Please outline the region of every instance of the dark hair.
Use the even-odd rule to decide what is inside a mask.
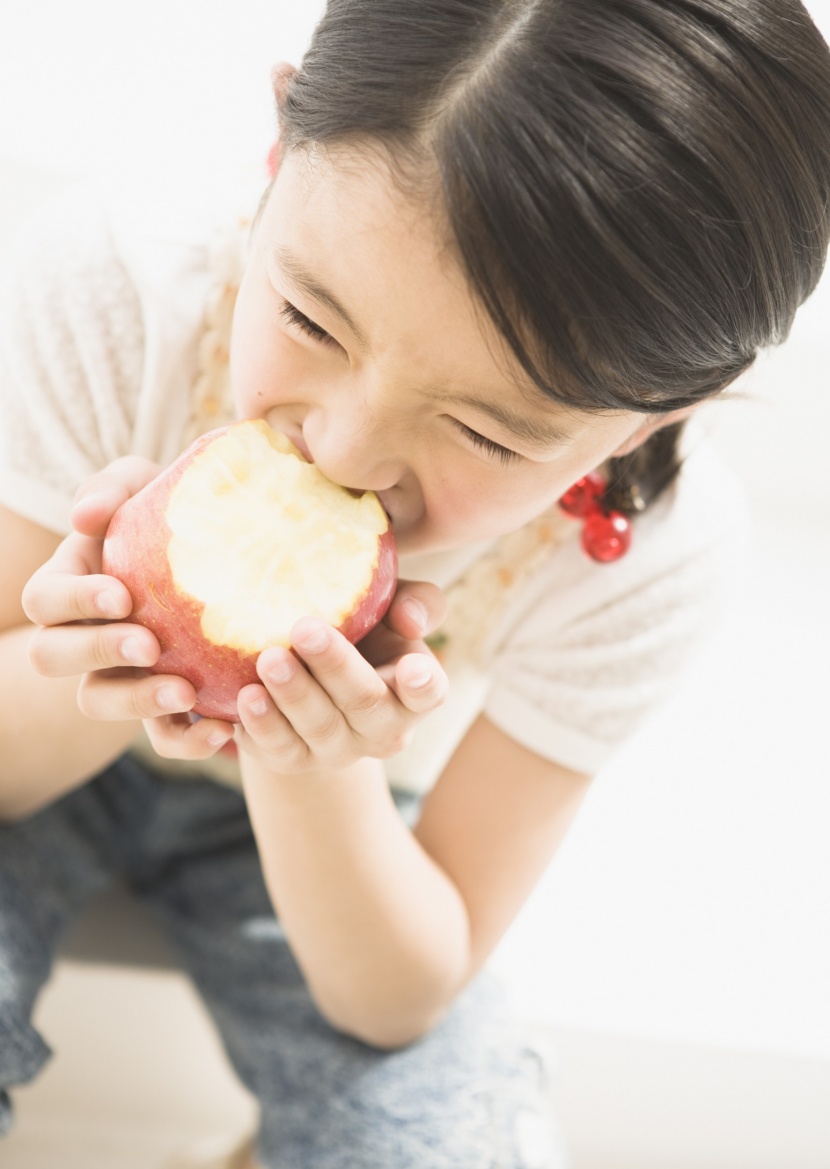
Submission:
[[[830,234],[830,51],[799,0],[365,0],[330,0],[299,71],[288,84],[279,115],[284,145],[379,143],[404,179],[438,175],[457,251],[475,292],[530,378],[551,398],[579,409],[667,413],[718,393],[750,366],[759,350],[786,338],[797,309],[820,279]],[[680,423],[655,433],[637,452],[612,462],[611,493],[624,508],[627,489],[635,485],[647,503],[677,474]]]

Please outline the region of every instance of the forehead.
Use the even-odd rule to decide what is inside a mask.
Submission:
[[[414,194],[402,182],[381,151],[340,148],[336,150],[293,151],[288,154],[275,184],[264,219],[266,252],[287,294],[300,288],[312,297],[299,307],[326,327],[332,318],[315,318],[315,307],[337,305],[338,324],[346,320],[357,351],[375,361],[388,384],[420,393],[426,402],[480,407],[510,432],[540,451],[569,440],[583,424],[596,425],[598,418],[552,400],[527,375],[473,292],[450,241],[448,223],[434,191],[421,181]]]
[[[467,362],[497,367],[503,377],[536,401],[540,395],[524,374],[471,289],[451,241],[451,232],[434,184],[420,183],[416,192],[408,191],[381,149],[339,148],[290,151],[284,162],[269,203],[266,227],[271,249],[292,254],[344,303],[377,344],[399,342],[419,353],[453,337],[453,347],[465,355]]]
[[[399,167],[381,146],[337,146],[329,148],[316,147],[290,152],[285,167],[289,195],[302,202],[294,227],[311,249],[318,250],[317,245],[336,244],[339,251],[364,249],[375,261],[382,256],[384,263],[374,265],[381,280],[385,272],[405,266],[411,278],[429,278],[435,286],[434,295],[439,295],[445,283],[462,299],[472,302],[473,297],[454,248],[451,229],[442,203],[438,181],[419,180],[410,184]]]

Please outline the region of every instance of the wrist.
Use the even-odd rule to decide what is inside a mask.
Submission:
[[[388,783],[383,761],[366,756],[342,767],[322,767],[291,773],[270,768],[266,760],[240,749],[239,764],[243,787],[250,797],[270,795],[282,801],[305,803],[318,797],[329,799],[340,794],[347,795],[353,800],[358,789],[380,789],[388,793]]]

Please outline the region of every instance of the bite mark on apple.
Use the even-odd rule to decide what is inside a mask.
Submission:
[[[202,436],[157,478],[119,508],[111,522],[103,549],[104,572],[123,581],[134,601],[128,620],[143,624],[155,634],[162,653],[150,672],[176,674],[190,681],[198,695],[192,710],[199,715],[238,721],[236,698],[242,687],[257,680],[256,661],[260,652],[272,645],[290,646],[290,630],[301,616],[315,616],[338,629],[350,641],[357,643],[381,620],[389,607],[397,582],[397,549],[387,515],[374,492],[352,493],[326,479],[285,437],[260,420],[235,423]]]

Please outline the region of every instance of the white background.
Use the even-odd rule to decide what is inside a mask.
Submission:
[[[790,342],[747,382],[756,400],[730,406],[713,419],[720,441],[746,478],[755,520],[755,557],[738,602],[676,699],[598,780],[572,836],[504,949],[503,962],[525,978],[525,1001],[560,1025],[830,1058],[830,956],[827,939],[830,898],[830,775],[826,747],[829,645],[828,627],[830,503],[826,449],[830,423],[830,288],[827,281],[804,310]],[[211,184],[216,176],[262,158],[274,134],[268,68],[280,58],[297,62],[323,4],[309,0],[148,0],[131,5],[108,0],[4,0],[0,14],[0,175],[24,177],[35,200],[38,178],[185,166]],[[830,29],[830,1],[807,4],[827,34]],[[7,190],[0,192],[0,212],[20,209]]]

